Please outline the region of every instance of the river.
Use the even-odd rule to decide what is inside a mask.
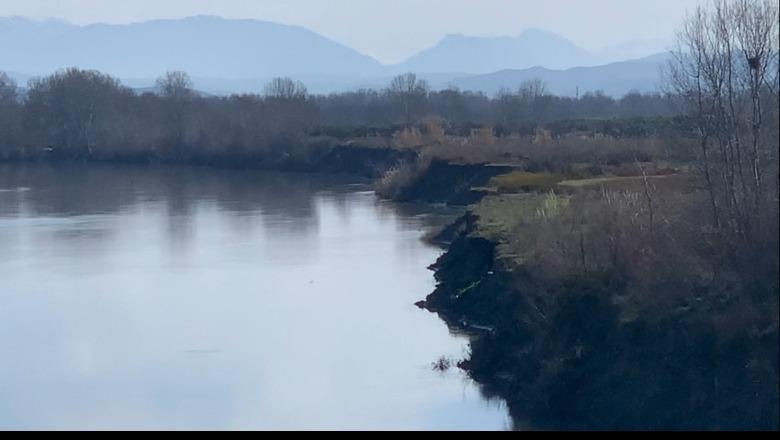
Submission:
[[[483,397],[477,386],[456,369],[436,372],[431,365],[440,358],[462,359],[467,351],[467,339],[450,333],[442,320],[413,306],[434,289],[433,274],[426,269],[442,252],[420,239],[444,215],[430,207],[401,206],[378,199],[366,185],[338,177],[181,167],[110,165],[5,165],[0,168],[0,429],[151,429],[509,429],[510,422],[504,403]]]

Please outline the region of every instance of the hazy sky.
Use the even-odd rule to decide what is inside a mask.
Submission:
[[[431,46],[448,33],[488,36],[519,34],[523,29],[531,27],[545,29],[569,38],[585,48],[593,49],[633,40],[666,38],[672,35],[686,9],[710,0],[0,0],[0,16],[17,15],[35,18],[57,18],[80,24],[100,22],[123,23],[159,18],[174,18],[202,14],[215,15],[231,18],[253,18],[303,26],[356,49],[386,63],[399,61],[418,51]]]

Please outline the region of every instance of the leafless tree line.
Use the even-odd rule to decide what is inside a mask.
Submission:
[[[214,151],[256,150],[275,138],[282,142],[310,135],[348,138],[378,132],[388,135],[413,125],[423,125],[432,118],[442,121],[449,134],[468,136],[475,128],[490,127],[500,136],[513,133],[534,134],[538,125],[568,120],[622,117],[671,116],[674,112],[668,96],[632,93],[619,100],[597,93],[586,94],[578,98],[552,96],[541,81],[530,81],[513,90],[505,90],[494,99],[483,94],[453,89],[433,92],[425,81],[410,73],[397,76],[383,90],[364,90],[327,95],[310,95],[304,84],[289,78],[276,78],[260,89],[262,93],[225,97],[208,96],[200,93],[185,72],[168,72],[157,80],[154,89],[134,90],[125,87],[116,79],[100,72],[70,68],[30,82],[24,91],[7,75],[0,73],[0,153],[15,149],[52,147],[61,150],[91,152],[99,145],[104,150],[160,150],[163,143],[167,152],[182,156],[205,146]]]
[[[708,7],[701,6],[688,15],[678,36],[678,45],[668,69],[669,83],[674,91],[685,99],[687,108],[694,118],[698,132],[700,166],[709,194],[713,225],[749,240],[762,228],[767,209],[777,210],[778,196],[778,142],[777,127],[778,91],[778,3],[774,0],[716,0]]]

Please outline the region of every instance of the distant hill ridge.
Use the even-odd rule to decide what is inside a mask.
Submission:
[[[444,72],[460,72],[474,74],[483,74],[505,69],[520,69],[541,66],[551,69],[561,69],[576,66],[586,66],[599,64],[598,57],[577,46],[569,40],[552,33],[535,29],[530,29],[515,37],[473,37],[461,35],[448,35],[435,46],[419,53],[405,62],[395,66],[397,70],[412,71],[423,73]]]
[[[445,37],[434,47],[424,50],[399,64],[385,65],[344,45],[301,27],[248,19],[233,20],[210,16],[194,16],[181,19],[167,19],[120,25],[97,24],[78,26],[59,20],[36,21],[18,17],[0,17],[0,70],[14,73],[22,86],[29,77],[47,74],[68,66],[96,69],[121,78],[131,87],[142,88],[153,87],[154,78],[168,70],[185,70],[196,79],[196,87],[206,93],[222,95],[232,93],[261,92],[263,83],[276,76],[291,76],[304,81],[312,92],[324,93],[386,86],[392,76],[403,72],[412,71],[427,79],[433,88],[457,87],[491,94],[503,87],[514,88],[527,79],[538,78],[544,80],[553,93],[574,95],[578,89],[583,92],[600,89],[617,96],[630,90],[653,91],[658,83],[657,69],[647,66],[661,63],[660,58],[649,58],[605,65],[605,53],[588,52],[565,38],[546,31],[530,29],[515,37],[476,37],[453,34]],[[612,51],[629,52],[626,44]],[[656,46],[646,45],[643,50]]]
[[[535,79],[543,80],[549,91],[557,95],[570,96],[596,91],[601,91],[608,95],[620,96],[632,91],[646,93],[660,90],[662,78],[662,67],[666,65],[671,55],[664,53],[660,53],[645,58],[589,67],[577,67],[561,70],[553,70],[541,67],[519,70],[508,69],[488,74],[463,77],[452,80],[451,85],[462,89],[479,91],[491,95],[496,93],[502,88],[514,88],[525,81]]]
[[[230,20],[209,16],[195,16],[190,18],[171,20],[156,20],[126,25],[95,24],[81,27],[59,22],[38,22],[17,18],[0,21],[0,69],[34,73],[51,71],[66,66],[93,68],[122,77],[147,77],[157,75],[167,70],[186,70],[194,75],[227,78],[238,78],[317,73],[335,75],[375,75],[381,73],[382,65],[372,58],[301,27],[254,20]]]

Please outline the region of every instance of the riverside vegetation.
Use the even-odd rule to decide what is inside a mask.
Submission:
[[[689,16],[679,38],[681,47],[668,71],[672,88],[685,100],[692,125],[679,128],[677,140],[652,138],[664,147],[656,149],[646,137],[641,149],[624,151],[636,159],[610,163],[593,150],[590,160],[578,160],[576,147],[542,171],[521,170],[491,179],[489,195],[437,238],[450,249],[434,266],[439,285],[422,305],[441,314],[450,324],[474,333],[471,357],[460,364],[490,392],[505,397],[518,426],[577,429],[778,429],[778,272],[778,125],[777,4],[770,2],[718,2]]]
[[[452,328],[472,334],[471,354],[459,364],[490,393],[506,399],[517,427],[581,429],[778,429],[779,261],[778,80],[778,9],[773,1],[718,1],[689,15],[678,37],[679,47],[667,71],[668,93],[653,95],[631,94],[616,100],[595,92],[575,98],[550,96],[538,80],[492,97],[455,90],[432,92],[412,74],[398,76],[387,89],[311,97],[302,84],[281,77],[268,85],[262,95],[211,97],[198,95],[185,73],[171,71],[159,80],[156,92],[139,93],[98,72],[69,69],[32,82],[22,94],[5,75],[0,75],[0,159],[159,162],[297,171],[350,173],[374,179],[378,194],[398,200],[470,205],[466,214],[433,238],[448,250],[433,266],[439,286],[420,306],[440,314]]]

